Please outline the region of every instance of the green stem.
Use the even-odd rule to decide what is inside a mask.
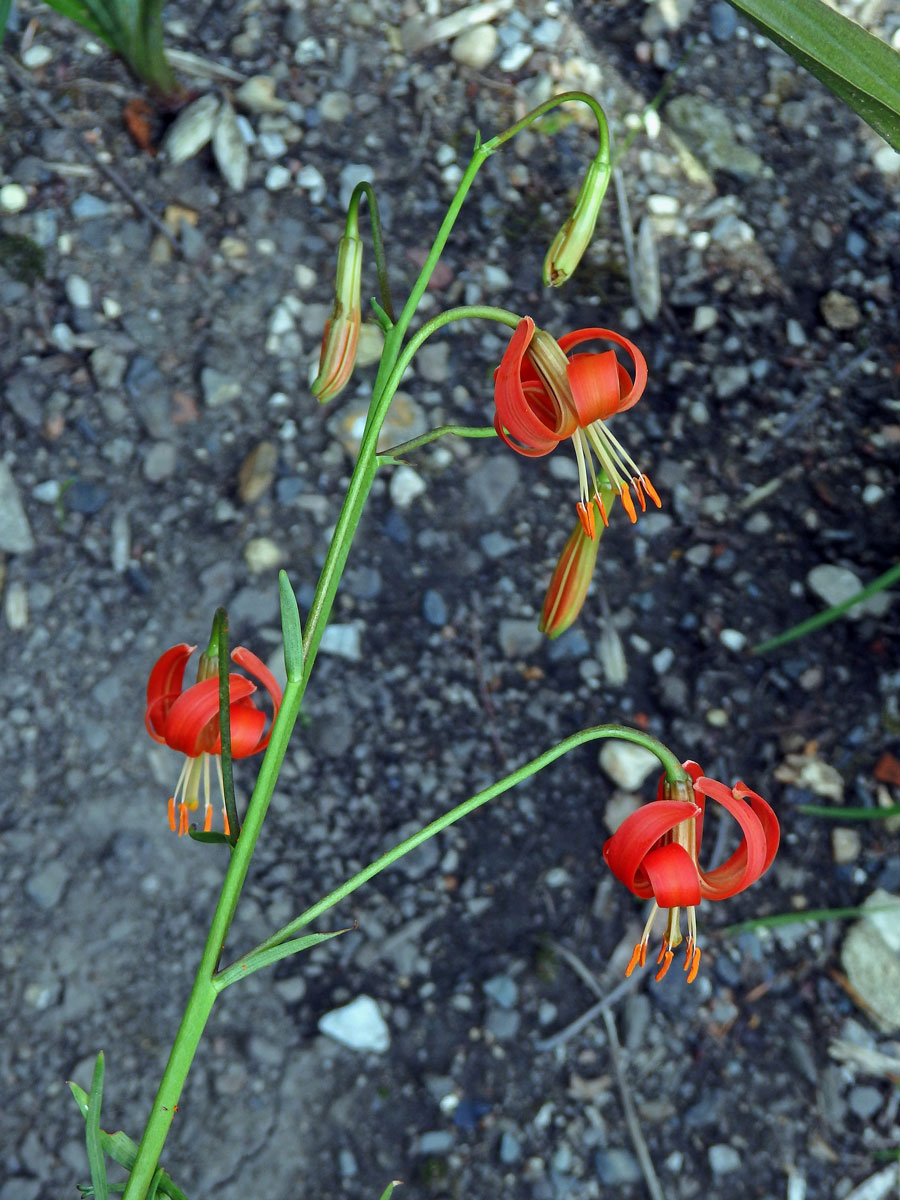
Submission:
[[[227,841],[233,846],[237,841],[240,831],[240,824],[236,806],[233,778],[233,764],[231,746],[230,695],[229,628],[227,614],[224,607],[216,609],[214,621],[214,639],[217,644],[219,689],[219,715],[221,750],[221,760],[224,800],[228,823]]]
[[[299,679],[289,679],[249,804],[239,839],[233,849],[192,990],[126,1186],[124,1200],[146,1200],[181,1091],[217,993],[214,978],[241,891],[333,603],[341,575],[375,475],[378,437],[393,394],[414,352],[429,335],[449,321],[471,316],[488,316],[516,327],[519,315],[478,305],[449,311],[424,325],[403,349],[404,337],[478,170],[489,155],[544,112],[569,99],[585,101],[597,115],[602,144],[607,126],[600,105],[583,93],[568,93],[548,101],[483,146],[479,140],[429,253],[396,324],[388,331],[358,456],[317,586],[303,634],[303,670]],[[655,740],[630,729],[614,735],[649,746]],[[356,878],[323,907],[314,907],[316,916],[363,881]],[[668,772],[677,761],[661,745],[657,752]],[[549,763],[566,750],[557,748],[534,762]],[[394,857],[438,831],[430,827]],[[562,745],[569,749],[590,737],[577,735]],[[469,800],[458,816],[479,806]],[[491,795],[481,793],[483,804]],[[389,864],[384,861],[371,874]]]
[[[389,465],[401,455],[406,454],[444,436],[453,435],[466,438],[481,439],[497,437],[495,427],[472,427],[456,425],[444,425],[431,430],[424,434],[389,448],[378,455],[378,465]]]
[[[374,189],[368,181],[362,181],[354,188],[348,209],[347,232],[351,232],[351,225],[356,226],[358,222],[358,209],[361,196],[365,195],[369,208],[373,248],[381,298],[381,306],[392,325],[395,321],[387,268],[379,210]]]
[[[688,778],[677,757],[659,741],[644,732],[616,724],[606,724],[579,731],[439,817],[382,855],[251,950],[228,970],[284,942],[376,875],[418,846],[497,796],[504,793],[577,747],[598,739],[613,738],[636,743],[656,755],[669,778]]]

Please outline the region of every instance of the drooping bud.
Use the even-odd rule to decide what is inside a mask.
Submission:
[[[356,235],[346,234],[339,241],[334,308],[331,317],[326,323],[320,355],[318,375],[310,387],[312,392],[323,404],[333,399],[349,382],[356,359],[361,318],[361,299],[362,240]]]
[[[590,521],[586,523],[581,513],[561,555],[547,591],[538,629],[554,640],[568,629],[577,618],[584,603],[594,571],[600,539],[605,525],[596,521],[595,511],[598,501],[596,497],[589,502]],[[615,494],[605,481],[601,485],[601,498],[604,505],[611,507]],[[587,525],[593,526],[593,535],[589,532]]]
[[[588,170],[572,215],[564,224],[551,245],[544,262],[543,271],[544,285],[558,287],[568,280],[574,271],[591,241],[600,207],[611,177],[611,165],[607,158],[593,160]]]

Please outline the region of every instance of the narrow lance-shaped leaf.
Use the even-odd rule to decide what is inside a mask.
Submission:
[[[892,145],[894,149],[900,151],[900,55],[879,39],[820,0],[730,0],[733,6],[756,25],[765,35],[821,81]]]
[[[286,675],[289,681],[298,681],[302,678],[303,662],[302,629],[296,597],[286,572],[281,570],[278,577]]]

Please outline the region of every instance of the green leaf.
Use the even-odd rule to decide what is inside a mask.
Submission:
[[[763,653],[810,633],[832,622],[854,606],[889,587],[900,578],[900,563],[898,563],[848,599],[839,603],[792,627],[786,631],[753,647],[751,653],[758,654]]]
[[[900,816],[900,805],[892,805],[881,808],[853,807],[839,807],[812,805],[798,805],[796,810],[806,815],[833,819],[852,820],[880,820]]]
[[[262,968],[297,953],[301,952],[339,935],[347,932],[356,926],[322,934],[315,934],[289,940],[273,947],[256,952],[251,952],[246,957],[222,971],[214,977],[216,987],[220,990]]]
[[[286,572],[281,570],[278,577],[286,675],[289,681],[298,682],[302,679],[304,658],[302,639],[302,630],[297,599]]]
[[[394,1188],[402,1185],[402,1181],[398,1180],[395,1180],[389,1183],[379,1200],[389,1200],[392,1195]]]
[[[105,1159],[101,1143],[99,1122],[102,1099],[104,1068],[104,1056],[102,1050],[97,1056],[94,1068],[89,1099],[89,1107],[85,1120],[86,1148],[92,1184],[96,1200],[108,1200],[108,1191]]]
[[[4,38],[11,9],[12,4],[12,0],[0,0],[0,48],[2,48]]]
[[[820,0],[729,0],[733,6],[752,22],[770,39],[828,87],[845,103],[855,111],[896,150],[900,151],[900,55],[879,39]]]
[[[98,36],[114,50],[118,50],[119,31],[116,25],[106,20],[104,13],[100,18],[92,11],[92,6],[82,0],[47,0],[48,4],[56,11],[79,24],[90,32]]]
[[[188,828],[188,835],[197,842],[214,844],[223,843],[230,844],[229,839],[225,834],[217,831],[202,831],[191,828]]]
[[[118,1164],[129,1171],[136,1160],[138,1145],[121,1130],[112,1134],[100,1129],[99,1140],[103,1151]],[[189,1200],[186,1195],[171,1179],[164,1170],[160,1170],[157,1196],[167,1197],[171,1200]],[[69,1081],[69,1086],[76,1103],[83,1117],[87,1120],[90,1110],[90,1099],[87,1093],[76,1083]],[[93,1189],[82,1189],[86,1195],[94,1194]],[[117,1186],[108,1190],[118,1190]]]

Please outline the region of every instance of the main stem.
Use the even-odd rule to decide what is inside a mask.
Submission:
[[[232,852],[190,996],[125,1188],[124,1200],[146,1200],[185,1081],[221,984],[215,975],[274,788],[344,568],[375,475],[378,437],[389,405],[409,358],[429,331],[419,330],[404,351],[403,340],[476,174],[490,154],[544,112],[571,98],[586,101],[598,117],[602,143],[607,125],[598,104],[584,93],[570,93],[547,101],[521,121],[482,145],[480,138],[409,297],[396,323],[388,330],[360,449],[311,606],[303,639],[304,664],[301,679],[288,681],[239,837]]]

